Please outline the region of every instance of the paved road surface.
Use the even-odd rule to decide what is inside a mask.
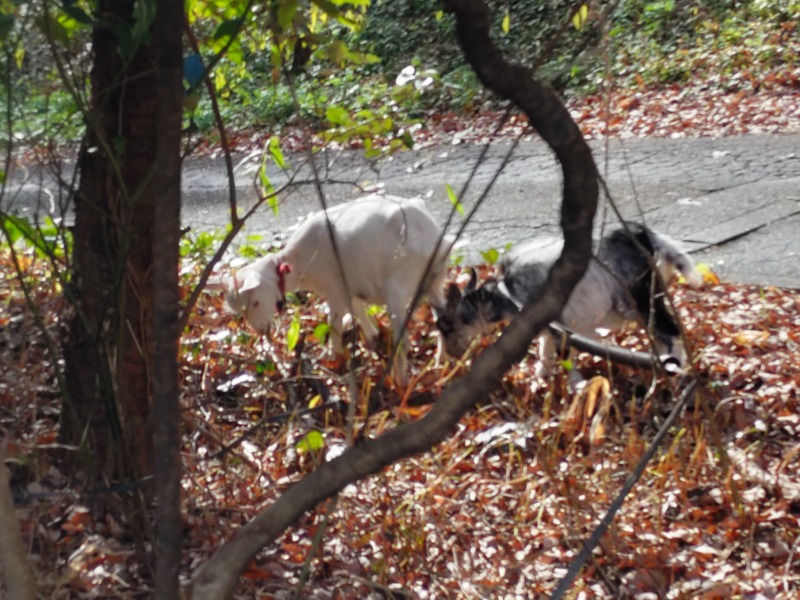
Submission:
[[[784,135],[751,135],[721,138],[616,140],[592,145],[596,161],[610,188],[615,202],[626,219],[642,215],[646,222],[686,243],[699,261],[707,263],[725,280],[800,288],[800,134]],[[496,248],[542,233],[557,232],[561,172],[545,143],[530,140],[518,146],[467,230],[465,252],[468,261],[479,260],[478,251]],[[443,222],[451,206],[444,189],[447,183],[458,191],[478,161],[482,147],[457,145],[401,153],[382,163],[367,165],[360,152],[324,153],[316,157],[320,174],[332,182],[324,187],[329,200],[334,202],[357,196],[356,182],[365,188],[380,185],[391,195],[426,197],[431,210]],[[184,222],[196,230],[223,228],[227,218],[227,182],[222,160],[199,159],[186,162],[184,177]],[[277,217],[267,206],[258,210],[245,232],[263,234],[269,240],[287,230],[319,204],[304,156],[289,157],[293,167],[300,167],[295,180],[303,182],[284,195]],[[511,145],[504,141],[492,146],[473,179],[464,203],[467,210],[497,171]],[[254,201],[252,170],[245,161],[238,170],[236,180],[240,207]],[[31,212],[32,193],[16,202],[17,209]],[[269,172],[276,186],[286,180],[275,168]],[[599,214],[614,219],[609,208]],[[35,184],[25,189],[36,192]]]

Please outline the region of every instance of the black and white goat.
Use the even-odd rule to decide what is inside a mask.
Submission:
[[[595,337],[598,328],[614,329],[626,322],[634,321],[646,326],[652,334],[658,354],[670,354],[684,365],[686,358],[680,340],[678,323],[667,307],[662,281],[669,282],[677,271],[694,287],[703,283],[693,261],[674,240],[643,225],[627,222],[627,230],[623,227],[609,232],[601,238],[586,273],[574,289],[558,320],[569,330],[585,336]],[[445,347],[450,355],[461,356],[476,336],[485,332],[493,324],[513,316],[528,302],[536,300],[541,293],[550,269],[561,253],[564,241],[552,238],[545,240],[533,240],[513,248],[501,261],[502,273],[499,280],[491,280],[476,288],[474,275],[463,296],[456,284],[448,285],[446,309],[437,321],[437,327],[445,338]],[[555,343],[550,332],[544,332],[539,339],[540,375],[549,370],[556,355]],[[655,277],[654,264],[661,277]]]
[[[267,332],[276,314],[282,312],[286,291],[311,291],[326,299],[328,304],[332,349],[337,353],[341,352],[344,317],[352,312],[370,342],[377,337],[379,331],[365,311],[372,304],[387,306],[395,342],[399,344],[395,376],[405,384],[407,375],[404,323],[407,311],[432,257],[432,265],[423,289],[433,310],[442,310],[445,304],[444,288],[451,238],[437,246],[441,231],[422,200],[373,195],[362,199],[330,208],[312,215],[294,232],[282,250],[268,255],[226,277],[214,287],[224,287],[229,305],[234,312],[242,314],[253,328],[262,333]],[[331,242],[330,231],[335,235],[336,250]],[[442,352],[440,336],[437,360]]]

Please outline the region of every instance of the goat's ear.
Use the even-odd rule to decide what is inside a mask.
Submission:
[[[260,285],[260,280],[253,272],[245,276],[237,290],[238,293],[243,293],[252,290],[256,288]]]
[[[470,274],[470,278],[468,283],[465,289],[465,293],[469,293],[475,290],[477,286],[477,273],[474,268],[470,267],[469,270]]]
[[[444,313],[450,315],[455,314],[456,311],[461,301],[462,297],[461,291],[455,283],[451,283],[447,286],[446,295],[446,305]]]

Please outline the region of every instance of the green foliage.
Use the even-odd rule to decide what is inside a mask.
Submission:
[[[347,146],[362,145],[370,157],[413,145],[413,126],[432,111],[473,109],[491,101],[463,59],[455,41],[453,19],[436,0],[276,0],[266,5],[251,5],[245,0],[188,0],[187,13],[199,45],[198,52],[216,88],[222,116],[229,130],[255,129],[280,135],[284,126],[301,124],[325,131],[324,140]],[[592,93],[603,80],[618,86],[652,86],[709,78],[724,86],[743,85],[737,74],[797,63],[796,46],[784,42],[798,35],[799,0],[707,0],[687,3],[673,0],[623,0],[614,4],[586,4],[563,0],[488,0],[493,12],[493,35],[503,52],[521,64],[538,64],[538,75],[565,94]],[[32,145],[79,140],[84,118],[91,27],[108,25],[95,19],[92,4],[83,0],[66,0],[37,12],[20,10],[29,4],[0,2],[0,39],[12,87],[4,92],[18,130],[14,137]],[[154,0],[135,1],[130,21],[111,25],[122,57],[129,57],[147,39],[154,16]],[[210,100],[200,81],[185,100],[187,121],[213,139],[215,124]],[[271,181],[261,178],[262,191],[269,197]],[[60,73],[56,70],[52,52],[59,52]],[[605,24],[604,11],[611,11]],[[69,88],[60,79],[67,76]]]
[[[511,243],[507,243],[501,249],[495,248],[490,248],[484,251],[480,251],[480,255],[485,263],[491,265],[497,264],[500,259],[502,255],[509,251],[513,244]]]
[[[662,0],[647,3],[640,0],[623,0],[616,9],[609,35],[608,55],[613,57],[608,75],[619,85],[642,86],[655,86],[677,82],[709,80],[723,87],[744,85],[739,75],[755,71],[755,85],[770,69],[797,64],[796,47],[786,43],[787,35],[797,37],[800,26],[796,17],[800,8],[800,1],[788,0],[735,2],[731,0],[714,0],[706,2],[687,3]],[[595,67],[596,78],[601,75],[600,67]]]
[[[491,248],[485,251],[480,251],[480,254],[483,260],[483,262],[489,265],[493,265],[496,264],[500,257],[500,251],[495,248]]]
[[[448,198],[460,216],[465,217],[465,210],[462,204],[455,193],[450,184],[446,184],[445,188]]]
[[[320,344],[324,344],[326,341],[330,332],[330,325],[326,323],[320,323],[313,329],[313,337],[318,340]]]
[[[207,259],[215,252],[216,248],[224,237],[224,233],[217,231],[203,231],[199,232],[190,232],[182,237],[179,244],[179,250],[181,258]]]
[[[9,243],[13,245],[20,245],[34,250],[39,257],[47,259],[62,259],[71,251],[73,241],[71,232],[57,223],[52,218],[46,217],[42,223],[34,223],[24,217],[4,213],[0,213],[0,227],[3,231],[2,244]]]
[[[277,371],[277,367],[274,361],[270,359],[263,359],[261,360],[257,360],[254,365],[255,370],[258,375],[264,375],[269,373],[273,373]]]
[[[300,335],[300,318],[299,314],[295,314],[288,328],[286,335],[286,340],[288,349],[291,353],[296,348]]]
[[[456,43],[453,19],[448,13],[437,18],[439,3],[434,0],[417,0],[410,2],[395,2],[391,0],[374,0],[364,29],[353,34],[353,41],[360,48],[380,56],[382,60],[380,67],[387,78],[393,78],[408,64],[424,66],[441,74],[441,81],[455,84],[434,89],[423,100],[431,107],[471,108],[476,102],[485,102],[487,98],[473,73],[466,68],[461,52]],[[503,52],[518,62],[530,65],[562,28],[575,4],[562,0],[545,0],[541,2],[530,2],[526,0],[488,0],[493,16],[493,37]],[[587,27],[579,31],[573,29],[563,34],[554,49],[554,57],[541,71],[552,75],[551,80],[558,78],[580,49],[584,39],[598,39],[595,28]]]
[[[261,191],[262,196],[270,207],[276,216],[278,213],[278,197],[274,187],[268,175],[267,168],[270,157],[280,169],[287,169],[287,164],[280,146],[280,137],[274,136],[268,140],[262,153],[262,159],[258,174]]]
[[[324,449],[326,445],[324,436],[320,431],[312,430],[307,433],[296,445],[297,450],[302,453],[314,453]]]

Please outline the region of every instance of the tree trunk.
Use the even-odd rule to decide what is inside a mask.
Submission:
[[[151,178],[156,156],[158,107],[156,91],[157,72],[152,44],[140,44],[125,61],[120,51],[119,28],[133,27],[133,0],[101,0],[98,13],[107,25],[95,28],[93,40],[94,61],[91,76],[91,110],[87,125],[87,136],[79,157],[80,183],[75,199],[74,262],[75,313],[64,346],[69,397],[62,425],[62,439],[81,448],[86,471],[109,482],[146,474],[152,467],[148,418],[150,405],[153,302],[151,284],[153,226]]]
[[[180,424],[178,370],[178,346],[180,334],[179,295],[179,255],[181,182],[182,68],[182,51],[183,3],[172,0],[158,0],[155,32],[157,41],[159,129],[157,164],[153,182],[155,197],[154,213],[153,282],[154,315],[153,406],[158,418],[154,423],[156,501],[156,539],[157,561],[155,593],[156,600],[171,600],[179,597],[179,576],[182,548],[182,522],[180,512]]]

